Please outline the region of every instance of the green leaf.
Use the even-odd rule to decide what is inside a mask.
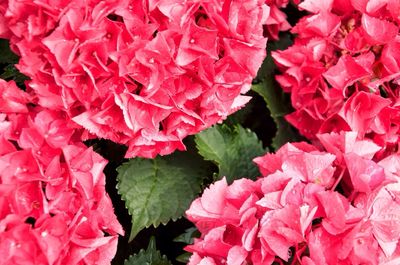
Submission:
[[[199,193],[204,179],[207,175],[207,170],[208,166],[205,161],[192,155],[181,152],[175,152],[173,155],[151,159],[147,159],[135,158],[123,164],[117,169],[118,173],[118,193],[121,195],[132,218],[132,226],[129,242],[143,229],[152,225],[156,228],[160,223],[165,224],[171,220],[176,220],[181,217],[189,206],[191,202]]]
[[[270,111],[273,118],[279,117],[283,117],[291,111],[290,105],[282,104],[288,101],[287,96],[272,79],[273,78],[263,79],[263,82],[258,84],[252,85],[252,90],[256,92],[261,95],[267,104],[267,106]]]
[[[132,256],[130,256],[128,260],[125,260],[124,265],[172,265],[165,255],[162,256],[160,252],[156,249],[156,246],[154,238],[152,237],[146,250],[143,249],[138,253]]]
[[[272,140],[272,147],[276,150],[286,143],[290,141],[299,141],[302,139],[295,129],[288,123],[284,117],[284,116],[292,111],[288,106],[290,106],[290,101],[286,99],[287,95],[283,93],[283,92],[273,81],[269,79],[265,79],[263,82],[252,86],[252,90],[256,92],[261,95],[264,99],[277,127],[277,131],[274,138]]]
[[[229,183],[236,179],[244,177],[254,179],[259,175],[258,169],[252,161],[255,157],[262,155],[265,151],[262,146],[255,133],[238,125],[236,125],[233,129],[225,125],[218,125],[210,128],[197,134],[195,137],[196,146],[205,160],[211,161],[217,165],[219,169],[218,177],[222,178],[224,175]]]
[[[176,258],[177,261],[183,263],[187,264],[189,262],[190,258],[192,255],[192,253],[186,252],[182,254],[177,257]]]
[[[274,121],[277,127],[277,131],[275,136],[272,140],[272,147],[276,150],[289,141],[298,141],[302,139],[295,129],[287,122],[284,116],[292,112],[291,103],[289,95],[285,94],[274,79],[276,67],[270,54],[270,50],[283,49],[287,47],[291,44],[290,34],[283,34],[279,41],[269,43],[268,48],[268,55],[260,69],[257,76],[259,83],[252,85],[252,90],[254,91],[263,97]]]
[[[196,227],[191,227],[187,229],[186,228],[185,232],[176,237],[176,238],[172,241],[177,242],[185,243],[186,245],[193,244],[194,240],[194,238],[196,238],[200,237],[200,233]]]
[[[194,238],[199,238],[201,235],[199,231],[196,227],[191,227],[187,229],[186,229],[184,233],[181,234],[172,241],[177,242],[184,243],[186,247],[186,245],[190,245],[194,243]],[[176,257],[176,261],[187,264],[192,254],[193,253],[186,252]]]

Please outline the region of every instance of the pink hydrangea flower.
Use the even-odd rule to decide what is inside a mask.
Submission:
[[[103,169],[107,161],[80,142],[80,130],[75,130],[76,125],[62,113],[33,106],[28,95],[16,87],[15,83],[1,81],[2,100],[7,103],[0,106],[0,190],[2,195],[0,199],[0,253],[2,253],[2,264],[25,264],[29,263],[40,264],[109,264],[116,252],[118,234],[124,233],[114,213],[111,201],[105,190],[105,177]]]
[[[371,139],[383,149],[377,155],[378,160],[398,149],[399,129],[399,69],[400,62],[397,48],[400,40],[399,29],[399,5],[397,1],[346,1],[338,0],[322,1],[306,0],[299,3],[299,8],[311,13],[304,17],[293,27],[292,32],[297,34],[294,45],[283,51],[274,52],[273,56],[282,73],[277,79],[284,91],[290,93],[293,107],[295,111],[286,117],[303,135],[313,141],[317,141],[317,134],[334,132],[349,131],[358,132],[358,140]]]
[[[187,246],[186,250],[193,253],[189,265],[208,264],[218,265],[267,264],[288,262],[290,258],[293,264],[364,264],[392,264],[399,259],[400,219],[400,192],[399,155],[391,155],[377,163],[371,160],[372,153],[377,152],[376,146],[369,141],[357,141],[355,136],[350,133],[339,136],[347,140],[338,144],[338,148],[332,149],[337,153],[341,152],[341,160],[337,160],[335,155],[317,150],[314,146],[304,143],[286,144],[274,154],[267,154],[254,160],[258,165],[263,176],[256,181],[242,179],[234,181],[231,185],[227,184],[225,178],[216,182],[206,189],[201,197],[195,200],[185,214],[194,223],[201,233],[201,237],[195,240],[194,244]],[[348,189],[342,194],[335,190],[339,182],[345,182],[346,178],[349,183]],[[362,152],[353,146],[372,147],[369,151]],[[336,139],[339,135],[333,135],[331,139]],[[329,141],[326,135],[325,142]]]
[[[84,139],[96,136],[128,145],[127,157],[141,156],[146,157],[169,154],[175,150],[185,148],[182,141],[187,135],[194,134],[218,122],[247,103],[250,97],[242,95],[250,89],[251,82],[265,56],[266,39],[263,35],[263,27],[267,22],[270,8],[262,0],[230,1],[187,1],[183,3],[167,1],[69,1],[9,1],[2,2],[0,13],[0,36],[10,39],[12,47],[21,57],[17,68],[30,78],[28,89],[37,96],[38,104],[52,110],[65,112],[71,120],[87,130]],[[281,29],[287,27],[279,10],[275,9],[276,19],[268,24],[278,24]],[[1,27],[8,27],[9,31],[2,33]]]

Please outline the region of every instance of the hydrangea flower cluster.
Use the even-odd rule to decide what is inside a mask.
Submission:
[[[400,5],[398,1],[377,1],[307,0],[298,2],[299,8],[312,13],[302,18],[292,30],[296,35],[293,45],[286,50],[273,52],[273,58],[282,72],[276,79],[285,92],[291,93],[291,100],[295,111],[287,116],[287,120],[316,145],[301,143],[286,144],[275,153],[253,159],[259,167],[262,177],[255,181],[245,179],[237,180],[228,186],[225,179],[218,181],[205,191],[201,198],[196,199],[186,213],[189,220],[195,223],[202,236],[185,249],[193,253],[189,264],[215,265],[272,264],[303,264],[308,265],[327,264],[381,264],[392,265],[400,263],[400,157],[398,150],[400,119],[399,99],[400,95],[400,60],[398,54],[400,43],[399,27],[400,19]]]
[[[264,0],[203,1],[173,1],[161,0],[155,1],[113,0],[107,1],[91,0],[87,1],[9,0],[0,2],[0,37],[9,39],[15,52],[21,56],[17,68],[31,79],[28,83],[29,89],[36,94],[39,105],[55,111],[63,111],[71,120],[88,130],[83,139],[96,136],[128,145],[127,157],[151,157],[168,154],[177,149],[185,149],[182,139],[188,135],[196,133],[218,122],[248,102],[249,97],[241,95],[249,90],[252,80],[265,56],[266,39],[263,35],[263,26],[267,21],[269,9]],[[270,24],[284,23],[280,20]]]
[[[274,154],[267,154],[254,160],[257,164],[263,176],[256,181],[245,179],[236,180],[229,186],[224,178],[218,181],[205,190],[202,196],[194,201],[186,213],[189,220],[195,223],[202,236],[185,249],[193,253],[188,265],[240,265],[247,264],[260,265],[289,263],[294,264],[319,265],[354,264],[398,264],[400,260],[400,155],[393,154],[378,162],[369,159],[380,149],[373,141],[357,141],[353,132],[338,135],[332,135],[329,142],[332,146],[337,139],[346,139],[337,146],[334,153],[318,151],[316,147],[306,143],[286,144]],[[347,189],[340,193],[335,190],[340,181],[347,183]]]
[[[31,104],[31,96],[18,88],[13,81],[7,82],[0,79],[0,242],[1,264],[41,264],[45,265],[68,264],[109,264],[116,253],[118,235],[124,233],[114,213],[111,201],[105,190],[105,179],[103,169],[107,161],[83,144],[80,139],[82,132],[76,129],[76,124],[67,120],[64,113]]]
[[[319,1],[306,0],[299,4],[299,8],[308,11],[310,15],[303,17],[291,31],[297,34],[293,45],[286,50],[274,52],[273,56],[282,73],[277,80],[285,92],[291,93],[291,100],[295,111],[285,118],[309,139],[315,141],[320,133],[347,131],[357,132],[360,139],[369,138],[383,148],[379,155],[383,157],[398,149],[400,121],[399,92],[400,59],[399,55],[400,41],[399,29],[400,17],[400,2],[391,0],[371,1],[364,0],[356,1],[330,0]]]

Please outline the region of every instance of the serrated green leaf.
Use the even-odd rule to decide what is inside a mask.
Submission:
[[[154,238],[151,238],[149,244],[148,248],[145,250],[144,249],[140,250],[140,252],[134,255],[129,257],[129,259],[125,260],[124,265],[172,265],[165,255],[162,256],[160,252],[156,249],[155,241]]]
[[[196,146],[198,149],[200,154],[207,160],[214,162],[219,167],[218,177],[221,178],[225,176],[228,182],[231,182],[236,179],[244,177],[254,179],[259,175],[258,169],[252,161],[256,157],[262,155],[265,151],[262,146],[255,133],[238,125],[236,125],[233,129],[225,125],[217,125],[199,133],[195,137]]]
[[[172,241],[176,242],[183,243],[186,245],[190,245],[194,243],[194,238],[198,238],[202,235],[196,227],[191,227],[187,229],[186,229],[184,233],[181,234]],[[186,252],[176,257],[176,261],[187,264],[192,254],[193,253]]]
[[[160,223],[165,224],[171,220],[176,220],[181,217],[189,206],[192,200],[197,196],[201,189],[201,185],[204,179],[207,175],[207,166],[203,160],[181,152],[175,152],[173,155],[151,159],[147,159],[135,158],[122,165],[117,169],[118,173],[118,193],[121,195],[132,218],[132,226],[129,242],[143,229],[152,225],[156,228]]]
[[[186,252],[182,254],[177,257],[176,256],[176,261],[187,264],[189,261],[189,260],[192,255],[192,253]]]
[[[172,241],[177,242],[185,243],[186,245],[193,244],[194,240],[194,238],[196,238],[200,237],[200,233],[196,227],[191,227],[187,229],[186,229],[184,233],[181,234]]]

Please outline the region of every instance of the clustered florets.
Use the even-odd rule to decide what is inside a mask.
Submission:
[[[88,131],[83,137],[88,138],[96,136],[129,146],[126,157],[154,157],[158,154],[168,154],[177,149],[185,149],[182,141],[187,135],[194,134],[218,122],[248,102],[249,97],[241,95],[250,89],[251,82],[265,56],[266,39],[263,35],[263,26],[266,22],[270,9],[262,0],[228,1],[146,1],[34,1],[30,0],[18,1],[3,1],[1,11],[4,19],[0,23],[0,37],[9,38],[14,51],[21,56],[18,69],[32,80],[27,83],[29,89],[35,94],[39,105],[54,110],[65,112],[68,117]]]
[[[360,139],[369,138],[383,148],[379,155],[383,157],[397,150],[398,146],[400,125],[399,121],[400,113],[399,103],[400,91],[399,81],[400,73],[400,59],[398,51],[400,44],[399,26],[400,20],[400,2],[387,0],[377,1],[351,1],[327,0],[320,3],[315,1],[304,1],[298,6],[312,14],[302,18],[292,30],[296,35],[294,44],[286,50],[274,52],[272,56],[283,73],[276,78],[284,91],[291,94],[292,105],[296,110],[285,118],[305,136],[312,141],[317,141],[318,134],[331,132],[350,131],[357,132]]]
[[[128,145],[127,157],[152,157],[185,148],[182,139],[220,121],[250,100],[245,95],[265,55],[266,36],[277,40],[279,31],[291,28],[281,8],[289,3],[285,0],[184,1],[98,1],[0,0],[0,37],[9,39],[12,48],[20,57],[17,68],[28,77],[26,93],[13,83],[0,80],[0,245],[5,263],[22,264],[27,260],[37,264],[109,264],[116,252],[117,238],[123,231],[114,214],[111,201],[105,191],[104,159],[81,142],[97,136]],[[210,186],[185,214],[199,229],[201,237],[185,249],[193,253],[189,265],[261,265],[286,262],[309,265],[360,264],[398,264],[400,260],[400,157],[398,150],[400,119],[400,76],[399,37],[400,5],[397,0],[368,1],[364,0],[292,1],[309,13],[292,28],[295,37],[294,44],[286,50],[271,53],[281,73],[276,79],[284,91],[290,93],[294,111],[286,119],[314,144],[300,143],[286,144],[276,152],[255,159],[262,176],[256,181],[242,179],[229,184],[223,179]]]
[[[400,260],[400,157],[398,148],[400,122],[399,93],[400,61],[399,57],[400,39],[399,31],[400,1],[383,0],[379,1],[306,0],[301,2],[298,7],[311,13],[301,19],[291,30],[296,34],[294,44],[286,50],[273,52],[272,56],[282,73],[275,78],[286,93],[290,93],[294,112],[286,116],[287,120],[315,145],[297,143],[284,145],[274,154],[267,154],[254,160],[259,167],[262,176],[256,181],[241,179],[228,185],[224,179],[217,182],[204,192],[201,198],[196,199],[186,213],[189,220],[195,223],[202,236],[185,249],[193,253],[189,264],[213,265],[276,264],[334,265],[339,264],[398,264]]]
[[[128,145],[127,157],[150,157],[172,153],[175,149],[185,149],[182,141],[187,135],[194,134],[218,122],[248,102],[249,97],[242,95],[249,90],[252,80],[265,56],[266,38],[262,33],[271,9],[262,0],[230,1],[152,1],[116,0],[106,1],[0,0],[0,37],[10,40],[11,49],[21,57],[16,67],[30,79],[25,82],[26,91],[22,91],[12,82],[0,81],[0,232],[1,264],[109,264],[116,253],[118,234],[124,233],[113,211],[111,201],[106,193],[103,169],[107,161],[83,144],[84,140],[97,137]],[[275,35],[281,26],[274,26]]]
[[[123,234],[123,230],[115,216],[111,201],[105,190],[105,178],[103,169],[107,161],[80,142],[80,136],[73,123],[68,123],[63,113],[32,105],[30,95],[19,89],[13,81],[7,82],[0,80],[0,186],[1,193],[0,204],[0,250],[2,254],[2,264],[66,264],[109,264],[116,252],[118,234]]]
[[[199,264],[204,265],[240,265],[244,264],[265,265],[275,262],[280,263],[315,265],[324,264],[395,264],[400,258],[400,200],[400,155],[393,154],[378,162],[371,161],[371,157],[380,149],[371,141],[357,141],[350,132],[338,137],[342,140],[336,154],[318,151],[316,147],[305,143],[287,144],[279,149],[276,154],[267,154],[254,160],[259,167],[262,176],[256,181],[245,179],[236,180],[228,186],[225,179],[220,180],[206,189],[202,197],[195,200],[186,214],[203,235],[196,241],[185,249],[193,253],[189,265]],[[336,189],[339,182],[343,182],[341,193]],[[337,142],[336,137],[332,137],[332,142]]]

